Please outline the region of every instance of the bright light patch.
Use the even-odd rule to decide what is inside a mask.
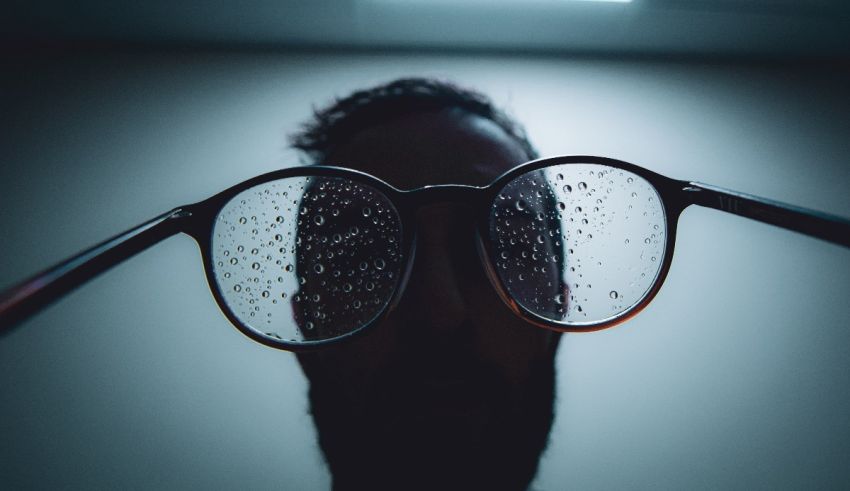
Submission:
[[[520,5],[527,3],[559,5],[581,3],[630,3],[634,0],[528,0],[524,3],[523,0],[462,0],[464,4],[487,4],[512,5],[510,4]],[[398,4],[416,4],[420,5],[427,4],[458,4],[453,0],[372,0],[371,3]]]

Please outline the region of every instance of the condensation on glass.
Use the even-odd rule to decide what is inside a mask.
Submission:
[[[326,177],[295,177],[265,183],[243,191],[226,204],[216,218],[212,234],[212,257],[214,276],[225,304],[243,324],[262,336],[285,341],[307,343],[335,338],[355,331],[369,323],[386,308],[401,277],[402,259],[402,233],[399,213],[383,194],[372,187],[345,179]]]
[[[665,253],[667,228],[663,205],[657,192],[649,182],[634,173],[597,164],[563,164],[524,174],[510,182],[501,190],[491,207],[489,229],[495,270],[512,298],[530,313],[568,326],[595,323],[618,316],[637,304],[647,295],[660,272]]]

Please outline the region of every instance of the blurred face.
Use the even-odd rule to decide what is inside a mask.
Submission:
[[[468,487],[525,488],[533,477],[551,425],[554,384],[553,362],[559,335],[530,325],[513,315],[499,298],[486,277],[476,250],[471,210],[458,203],[437,203],[421,210],[417,217],[417,245],[412,272],[400,303],[384,322],[349,342],[319,352],[299,355],[299,360],[311,383],[310,401],[322,448],[338,487]],[[330,155],[325,163],[353,168],[374,175],[403,190],[436,184],[487,185],[504,172],[529,159],[520,147],[492,121],[454,109],[406,116],[390,123],[364,129]]]

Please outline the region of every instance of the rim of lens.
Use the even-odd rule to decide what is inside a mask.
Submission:
[[[628,316],[656,291],[667,261],[669,224],[666,210],[660,194],[651,181],[629,170],[605,164],[576,162],[555,164],[517,175],[496,192],[488,212],[488,232],[492,270],[509,299],[527,316],[548,327],[563,330],[606,327]]]
[[[270,180],[245,189],[228,199],[216,215],[210,238],[211,278],[223,307],[240,330],[265,344],[298,347],[323,344],[349,336],[372,324],[388,308],[401,277],[404,256],[400,214],[388,196],[379,189],[366,183],[340,176],[304,175]],[[335,321],[344,322],[343,312],[333,312],[331,286],[336,280],[336,291],[341,297],[345,293],[357,294],[362,288],[364,297],[351,303],[361,310],[360,321],[341,330],[337,329],[311,339],[304,329],[335,326]],[[396,253],[394,258],[343,257],[346,248],[356,248],[359,240],[376,240],[383,229],[386,242],[379,248],[359,247],[365,253],[378,249]],[[359,208],[355,211],[360,221],[353,220],[344,207],[334,208],[334,199],[342,200],[341,195],[356,205],[355,193],[370,203],[372,215]],[[360,283],[346,291],[335,268],[342,261],[354,270]],[[282,215],[251,213],[239,207],[263,208],[267,212],[280,204],[282,187],[286,188],[287,208],[276,210]],[[272,316],[283,316],[284,323],[268,328]],[[294,299],[302,295],[308,308],[295,307]],[[241,226],[242,233],[235,238],[227,236],[238,232]],[[325,291],[318,285],[325,282],[329,285]],[[346,314],[346,318],[357,319],[357,314]],[[360,269],[360,264],[368,260],[367,268]],[[268,247],[273,247],[277,253],[268,254]],[[348,263],[358,260],[358,268]],[[241,266],[238,271],[227,268]],[[314,254],[323,254],[319,260]]]

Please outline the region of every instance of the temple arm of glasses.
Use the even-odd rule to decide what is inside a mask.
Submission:
[[[7,334],[26,319],[73,289],[126,259],[183,230],[183,221],[192,215],[188,212],[179,208],[168,212],[94,246],[0,293],[0,335]]]
[[[682,189],[688,196],[691,203],[724,211],[802,233],[850,248],[850,220],[841,217],[782,203],[697,182],[690,182]]]

